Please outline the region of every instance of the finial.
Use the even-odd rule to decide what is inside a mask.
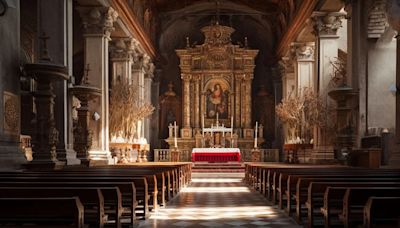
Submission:
[[[88,85],[89,83],[89,79],[88,75],[89,77],[89,72],[91,69],[89,68],[89,64],[87,64],[84,70],[85,74],[82,80],[81,84],[84,85]]]
[[[52,61],[52,60],[49,55],[49,52],[47,46],[47,41],[50,37],[44,32],[43,31],[40,37],[39,35],[39,38],[42,42],[42,52],[40,54],[40,60],[48,61]]]
[[[186,48],[190,48],[190,41],[188,36],[186,36]]]

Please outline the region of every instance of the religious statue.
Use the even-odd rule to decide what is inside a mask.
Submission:
[[[218,113],[219,117],[222,118],[227,118],[228,116],[228,107],[227,98],[228,98],[226,89],[225,92],[219,82],[215,83],[212,90],[210,89],[207,90],[207,117],[210,118],[215,118],[217,113]]]

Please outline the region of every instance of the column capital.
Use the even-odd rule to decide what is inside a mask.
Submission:
[[[118,13],[111,7],[86,6],[82,6],[77,8],[81,18],[84,29],[85,34],[98,34],[105,35],[108,39],[112,31],[114,31],[114,23],[118,17]]]
[[[181,74],[181,79],[186,82],[188,82],[192,79],[192,75],[188,74]]]
[[[154,76],[154,72],[155,66],[150,57],[151,56],[145,55],[144,56],[143,61],[143,65],[145,73],[145,77],[148,78],[153,78]]]
[[[112,41],[110,46],[111,58],[113,61],[121,59],[122,60],[133,60],[136,55],[136,44],[134,43],[139,42],[133,38],[117,38]]]
[[[285,56],[281,58],[281,59],[278,63],[278,67],[281,73],[283,74],[290,73],[294,73],[294,59],[289,56]]]
[[[346,13],[338,12],[322,12],[318,11],[313,13],[312,17],[314,24],[314,32],[316,36],[323,37],[328,37],[337,38],[337,32],[340,27],[342,27],[342,19],[344,19],[346,15]]]
[[[315,42],[304,42],[300,43],[292,43],[291,46],[291,51],[293,58],[294,59],[298,61],[314,61],[315,59]]]

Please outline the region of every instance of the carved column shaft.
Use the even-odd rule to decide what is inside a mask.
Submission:
[[[183,128],[190,128],[190,83],[191,75],[184,74],[182,75],[183,83]]]
[[[233,127],[238,128],[242,127],[241,126],[242,113],[241,112],[241,97],[242,97],[240,92],[241,90],[241,75],[235,75],[235,98],[236,96],[235,105],[235,120],[234,118],[235,126]]]
[[[113,24],[116,20],[118,16],[117,12],[110,7],[79,7],[78,10],[81,16],[84,29],[84,46],[85,44],[84,54],[85,66],[89,65],[90,72],[89,70],[88,76],[90,83],[102,91],[100,98],[95,100],[95,105],[88,105],[91,113],[97,112],[100,116],[100,119],[91,121],[90,127],[93,131],[93,146],[91,151],[89,151],[91,158],[96,158],[96,161],[108,162],[111,157],[109,150],[109,82],[108,67],[109,63],[108,58],[110,34],[114,29]]]
[[[244,107],[245,116],[244,127],[248,129],[251,128],[252,128],[251,117],[252,119],[251,110],[251,96],[252,98],[251,80],[248,78],[247,77],[244,81],[245,87],[244,102],[245,100]]]
[[[200,126],[200,116],[201,118],[200,111],[200,79],[199,75],[196,75],[196,78],[193,80],[195,80],[194,85],[195,94],[194,99],[194,122],[195,128],[199,128],[203,126]]]

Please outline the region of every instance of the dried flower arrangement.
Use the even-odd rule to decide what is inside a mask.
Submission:
[[[291,94],[279,104],[276,107],[276,113],[279,119],[289,127],[289,135],[292,141],[300,138],[304,144],[304,142],[309,143],[312,138],[313,127],[317,126],[322,127],[325,121],[324,121],[326,114],[326,108],[321,98],[310,88],[303,88],[299,95],[295,96]]]
[[[144,103],[138,99],[138,89],[127,81],[125,80],[117,80],[117,82],[113,84],[113,86],[110,98],[110,118],[109,120],[110,136],[121,137],[128,142],[132,140],[135,135],[137,129],[136,125],[138,121],[152,114],[155,108],[149,103]]]

